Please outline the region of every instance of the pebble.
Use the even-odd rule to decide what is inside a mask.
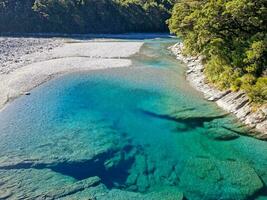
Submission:
[[[39,38],[7,37],[1,37],[0,40],[0,59],[1,63],[0,68],[0,74],[6,74],[11,72],[27,64],[30,64],[28,59],[24,58],[25,55],[28,55],[34,53],[41,53],[45,51],[54,49],[54,48],[59,46],[62,44],[62,40],[58,39],[51,38]]]

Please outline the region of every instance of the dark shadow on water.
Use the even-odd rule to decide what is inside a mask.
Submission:
[[[128,170],[131,166],[133,164],[134,160],[132,159],[125,161],[121,164],[120,165],[110,169],[106,169],[104,164],[105,158],[97,158],[99,159],[81,162],[65,163],[60,163],[54,166],[51,166],[50,169],[61,174],[67,175],[72,177],[78,180],[82,180],[90,177],[97,176],[101,179],[101,181],[107,188],[111,188],[114,187],[114,183],[115,183],[119,185],[123,185],[125,182],[128,176]]]
[[[24,162],[12,165],[0,167],[0,170],[26,169],[50,169],[55,172],[68,176],[75,178],[77,180],[81,180],[96,176],[100,178],[102,183],[108,188],[118,187],[119,186],[123,187],[126,180],[128,176],[128,171],[131,167],[134,162],[134,157],[127,159],[123,159],[118,163],[110,167],[106,168],[104,163],[108,160],[111,159],[115,156],[115,152],[106,152],[96,156],[92,159],[89,160],[68,162],[69,161],[50,164],[29,162]],[[126,145],[125,151],[130,151],[132,147]]]
[[[141,109],[140,110],[141,112],[146,115],[156,118],[167,120],[179,123],[184,124],[189,128],[194,129],[192,128],[203,127],[205,122],[210,122],[216,119],[224,118],[226,115],[211,116],[205,117],[206,116],[200,117],[176,117],[165,114],[159,114],[149,111]]]
[[[226,126],[222,126],[222,128],[223,128],[230,131],[239,135],[243,135],[244,133],[240,131],[230,128]]]

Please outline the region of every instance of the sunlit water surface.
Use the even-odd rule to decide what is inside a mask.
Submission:
[[[202,96],[189,86],[184,77],[185,67],[177,62],[166,48],[176,41],[172,39],[146,40],[141,52],[132,58],[134,65],[129,68],[104,70],[80,74],[72,74],[55,79],[33,90],[30,96],[20,97],[0,113],[0,199],[129,199],[266,199],[267,167],[267,143],[241,135],[246,133],[246,129],[236,122],[235,118],[224,113],[212,103],[205,101]]]

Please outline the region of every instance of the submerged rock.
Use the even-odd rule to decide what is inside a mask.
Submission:
[[[204,123],[214,121],[212,120],[224,118],[226,115],[207,116],[201,115],[203,116],[181,116],[165,114],[159,114],[151,111],[145,110],[139,110],[144,114],[153,117],[161,119],[163,119],[179,123],[184,124],[189,128],[193,128],[202,127],[204,126]]]
[[[144,196],[142,199],[145,200],[157,200],[161,199],[168,200],[183,200],[184,198],[183,193],[175,187],[166,187],[166,189],[162,190],[157,191],[159,192],[152,192],[145,195]]]
[[[93,187],[99,184],[100,184],[100,179],[97,177],[92,177],[87,179],[86,179],[64,187],[59,189],[53,190],[35,197],[35,199],[57,199],[74,194],[75,193],[85,190],[88,188]]]
[[[218,165],[221,172],[223,174],[224,184],[222,188],[223,194],[224,199],[228,199],[232,198],[239,199],[247,199],[255,194],[264,187],[264,185],[259,177],[256,173],[255,170],[248,165],[244,163],[240,162],[229,161],[226,161],[222,162],[218,162],[217,165]]]
[[[245,163],[237,161],[224,161],[214,160],[202,158],[195,158],[188,161],[180,177],[180,185],[182,188],[187,199],[193,199],[237,199],[241,200],[243,199],[247,199],[252,196],[260,190],[264,186],[261,180],[253,169]]]
[[[109,192],[104,196],[100,198],[98,198],[96,199],[103,200],[148,200],[183,200],[184,198],[183,194],[178,188],[172,187],[167,187],[165,188],[158,188],[158,191],[156,192],[152,192],[144,194],[132,192],[130,192],[114,189]]]
[[[0,191],[0,199],[7,199],[11,197],[12,196],[12,192],[7,189],[3,189],[5,190]]]
[[[136,185],[138,189],[138,191],[142,192],[146,192],[150,186],[148,179],[148,178],[147,176],[143,174],[144,175],[140,175],[137,179],[137,181]]]
[[[230,123],[230,121],[224,120],[220,121],[218,120],[214,120],[208,123],[205,123],[204,127],[207,129],[207,132],[205,132],[206,135],[211,138],[217,140],[233,140],[239,138],[241,133],[243,133],[241,127],[237,127],[237,126]]]
[[[217,129],[219,128],[210,128],[208,131],[207,135],[212,138],[216,140],[233,140],[238,138],[241,137],[232,131],[222,127],[221,128]]]

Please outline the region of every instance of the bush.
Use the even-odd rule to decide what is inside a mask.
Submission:
[[[252,85],[247,85],[249,86],[245,88],[247,92],[250,99],[257,103],[267,103],[267,77],[261,77],[263,78],[258,78],[256,84]]]

